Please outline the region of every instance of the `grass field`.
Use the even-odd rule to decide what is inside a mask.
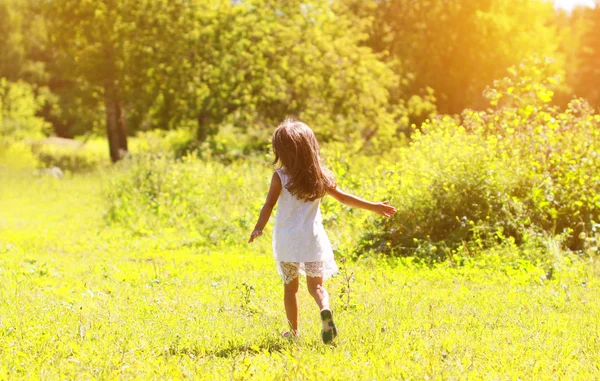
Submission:
[[[102,176],[81,175],[60,180],[34,178],[4,170],[0,190],[0,379],[233,379],[348,380],[431,379],[475,380],[600,379],[600,267],[591,260],[565,260],[548,281],[542,268],[516,261],[473,260],[459,267],[449,264],[427,267],[400,260],[366,257],[357,262],[340,263],[343,272],[327,283],[340,333],[335,345],[327,346],[320,343],[318,310],[304,289],[301,294],[301,339],[289,342],[279,336],[286,327],[280,286],[266,236],[256,245],[246,245],[247,236],[239,236],[239,244],[199,246],[167,230],[139,236],[103,222]]]

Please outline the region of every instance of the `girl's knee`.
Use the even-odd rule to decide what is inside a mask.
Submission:
[[[295,294],[298,292],[299,284],[298,278],[296,276],[296,278],[289,282],[284,284],[284,292],[287,294]]]

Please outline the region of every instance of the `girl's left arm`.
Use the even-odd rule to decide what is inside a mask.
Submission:
[[[277,173],[273,173],[270,188],[265,202],[262,208],[257,222],[248,242],[251,243],[257,238],[262,235],[262,232],[270,217],[273,209],[276,204],[282,189],[282,185],[280,177]]]
[[[351,207],[356,207],[371,211],[375,213],[379,214],[387,218],[391,217],[392,215],[396,213],[396,208],[390,205],[389,201],[383,202],[372,202],[364,200],[352,194],[347,193],[336,187],[328,189],[327,193],[340,202]]]

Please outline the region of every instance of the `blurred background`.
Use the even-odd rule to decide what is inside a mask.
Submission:
[[[223,151],[232,139],[232,149],[247,152],[264,148],[271,130],[286,116],[295,116],[315,127],[322,141],[369,142],[381,134],[388,136],[410,135],[413,126],[436,114],[458,114],[466,108],[481,109],[488,106],[482,92],[510,68],[528,57],[549,57],[554,72],[562,78],[552,102],[562,106],[574,95],[586,98],[593,107],[600,107],[600,8],[591,0],[453,0],[324,1],[116,0],[0,0],[0,130],[4,137],[38,139],[47,136],[88,140],[96,137],[109,138],[111,160],[119,160],[128,149],[128,138],[147,131],[178,131],[178,151],[201,148]],[[221,132],[224,139],[214,139]]]

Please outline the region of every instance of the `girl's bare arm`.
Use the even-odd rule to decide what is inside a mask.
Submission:
[[[251,243],[258,237],[262,235],[262,232],[268,221],[271,215],[273,209],[276,204],[282,189],[281,179],[277,173],[274,173],[272,177],[269,191],[265,202],[262,208],[257,222],[248,242]]]
[[[365,209],[376,213],[381,215],[387,218],[396,213],[396,208],[390,205],[389,202],[380,202],[376,203],[364,200],[354,195],[345,192],[336,187],[328,190],[328,194],[334,198],[338,201],[344,204],[349,206],[354,207]]]

